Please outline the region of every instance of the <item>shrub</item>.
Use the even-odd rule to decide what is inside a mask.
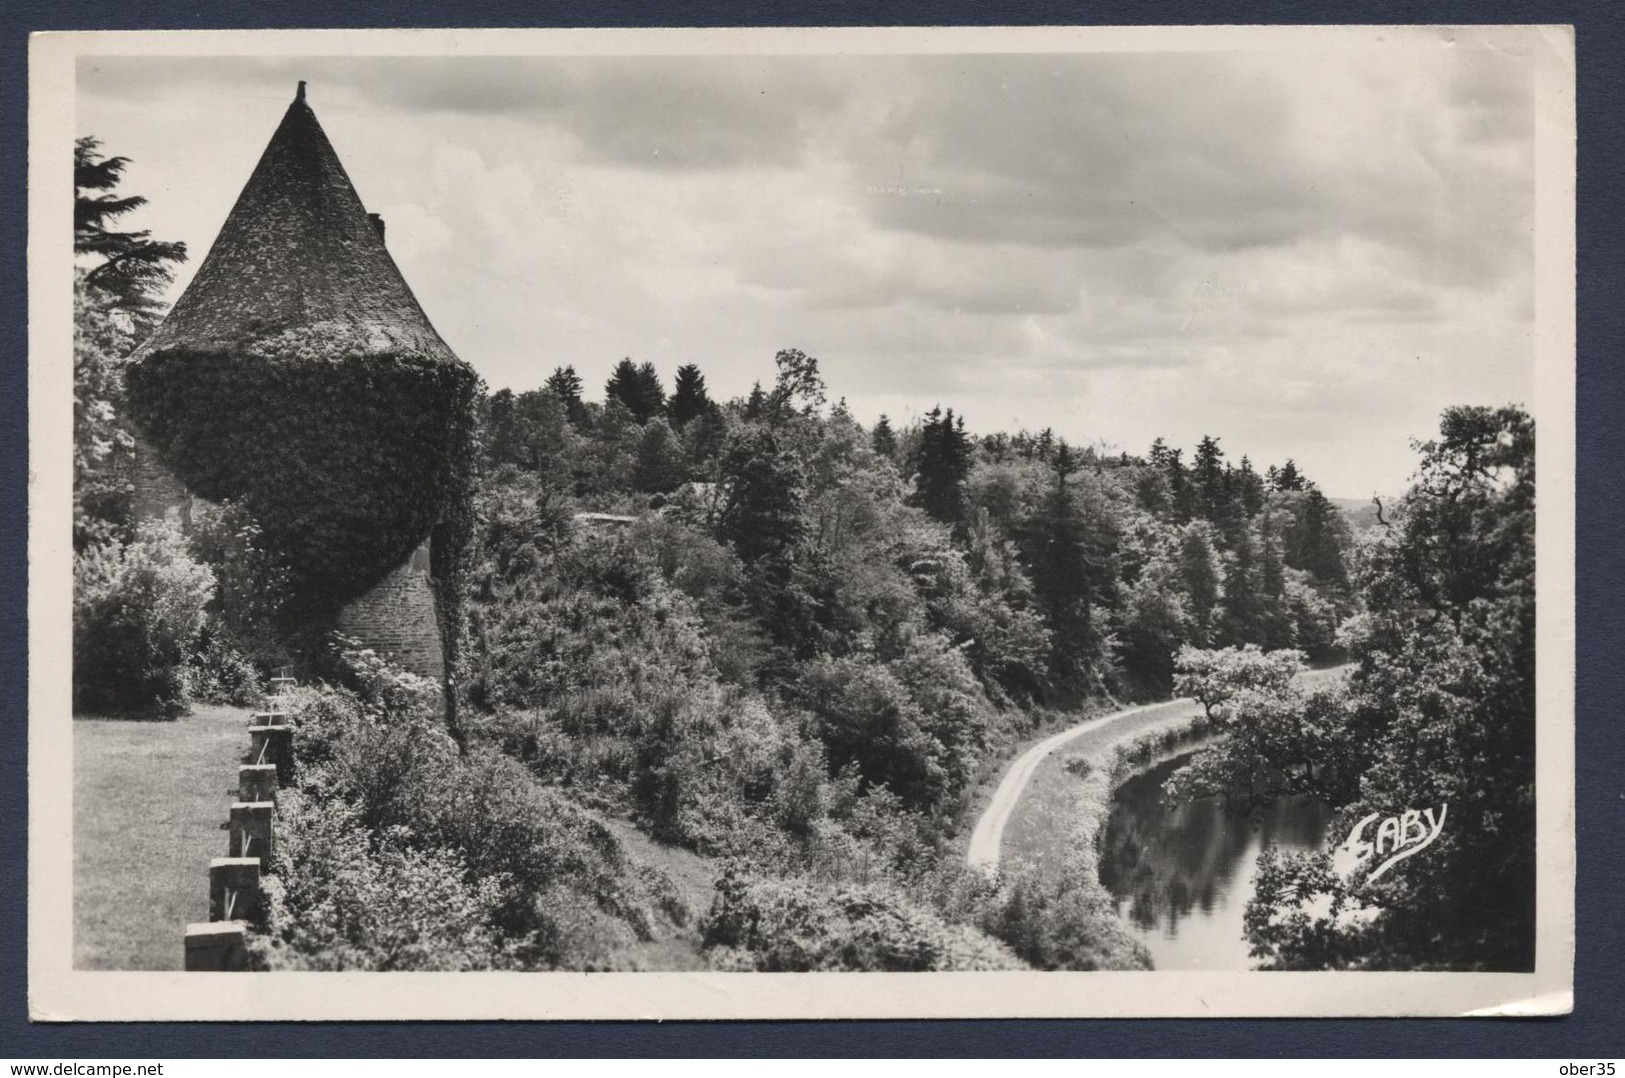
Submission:
[[[884,664],[867,657],[819,658],[805,665],[796,688],[799,700],[819,717],[819,734],[835,767],[856,764],[867,784],[886,784],[908,807],[932,813],[951,806],[974,779],[977,763],[996,716],[963,654],[935,632],[910,633],[897,659]]]
[[[440,713],[441,685],[437,680],[417,675],[401,668],[357,640],[335,633],[333,637],[342,663],[350,681],[355,685],[363,700],[396,720],[419,724],[432,724]]]
[[[1005,970],[1024,967],[1002,944],[965,925],[951,924],[893,891],[877,887],[822,888],[805,880],[767,880],[728,873],[717,884],[717,895],[701,926],[713,963],[724,968],[782,972],[821,971],[868,971]]]
[[[315,803],[297,791],[287,791],[279,798],[275,877],[280,885],[271,891],[270,934],[260,938],[256,948],[263,963],[282,969],[403,971],[488,969],[507,966],[512,958],[492,928],[503,882],[498,878],[471,880],[460,857],[450,850],[413,848],[406,833],[397,829],[376,837],[360,826],[353,808],[342,803]]]
[[[946,747],[926,730],[928,719],[911,697],[907,686],[886,666],[864,658],[819,658],[805,666],[796,690],[799,700],[819,717],[819,735],[828,749],[832,766],[856,765],[867,785],[887,785],[911,806],[931,806],[945,798],[950,783]]]
[[[984,931],[1008,944],[1015,954],[1036,968],[1050,970],[1126,970],[1151,968],[1148,955],[1118,918],[1108,897],[1098,883],[1088,887],[1073,875],[1050,881],[1031,875],[1020,875],[1005,884],[999,900],[989,907],[979,923]]]
[[[126,547],[112,542],[88,549],[75,558],[74,611],[74,696],[76,708],[145,713],[171,718],[187,709],[190,702],[188,663],[205,621],[204,610],[216,584],[210,569],[193,561],[177,527],[164,521],[141,525],[135,541]]]
[[[205,627],[190,665],[192,693],[195,697],[209,702],[244,707],[254,706],[261,701],[264,692],[260,672],[213,624]]]
[[[693,601],[666,580],[651,555],[642,554],[647,535],[626,540],[601,539],[567,544],[543,556],[535,572],[480,609],[486,644],[477,664],[481,696],[499,711],[473,725],[473,733],[530,765],[539,778],[565,786],[590,803],[635,818],[654,836],[708,851],[730,847],[749,816],[769,817],[786,811],[773,793],[805,747],[798,733],[752,693],[723,683],[708,659],[709,638]]]
[[[374,883],[418,887],[418,913],[406,908],[395,915],[411,923],[380,920],[349,940],[353,957],[379,954],[356,939],[425,940],[416,952],[423,961],[457,960],[463,969],[508,964],[523,968],[614,968],[626,964],[625,947],[650,937],[671,908],[671,889],[630,859],[613,832],[558,792],[540,785],[522,764],[481,747],[461,754],[430,707],[397,693],[396,679],[363,679],[363,690],[307,690],[294,698],[298,792],[310,812],[340,818],[344,834],[325,838],[308,859],[288,863],[289,923],[274,926],[281,947],[301,954],[330,937],[320,925],[306,924],[349,902],[360,904]],[[327,845],[376,860],[355,878],[328,871]],[[458,911],[459,931],[448,938],[412,926],[436,909]],[[476,921],[486,936],[471,935]]]

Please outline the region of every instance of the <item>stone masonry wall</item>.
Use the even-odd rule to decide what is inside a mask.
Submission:
[[[156,519],[168,519],[186,528],[190,526],[193,496],[162,462],[155,449],[137,437],[134,444],[132,477],[134,518],[139,522]]]
[[[429,541],[425,540],[410,557],[369,591],[344,608],[338,617],[338,630],[414,673],[437,679],[442,676],[444,665],[429,567],[430,563]]]

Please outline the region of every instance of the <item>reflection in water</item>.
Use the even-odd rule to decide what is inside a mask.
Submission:
[[[1324,804],[1303,798],[1280,798],[1259,816],[1249,819],[1227,814],[1215,798],[1176,805],[1163,796],[1161,784],[1195,755],[1187,752],[1128,780],[1118,791],[1103,836],[1099,870],[1102,882],[1117,900],[1118,912],[1149,949],[1157,969],[1248,969],[1252,965],[1243,933],[1245,907],[1252,894],[1252,872],[1262,846],[1272,843],[1294,851],[1322,846],[1331,814]]]

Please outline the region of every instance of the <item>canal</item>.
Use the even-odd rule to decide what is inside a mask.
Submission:
[[[1251,896],[1254,866],[1263,846],[1273,843],[1290,850],[1324,849],[1331,813],[1322,803],[1302,798],[1281,798],[1250,820],[1227,814],[1215,798],[1172,804],[1162,793],[1162,783],[1195,755],[1187,751],[1127,780],[1117,791],[1104,831],[1100,862],[1100,879],[1116,900],[1119,915],[1150,951],[1156,969],[1245,970],[1253,967],[1244,936],[1244,909]]]

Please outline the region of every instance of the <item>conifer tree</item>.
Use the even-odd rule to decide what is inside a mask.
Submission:
[[[103,157],[98,139],[86,136],[76,140],[74,158],[74,253],[100,258],[82,277],[85,287],[110,294],[140,323],[149,323],[156,317],[160,294],[174,279],[172,264],[186,261],[188,255],[185,242],[154,241],[149,230],[119,231],[113,226],[118,219],[146,204],[145,196],[114,194],[130,161],[123,156]]]
[[[1072,478],[1079,468],[1078,458],[1063,438],[1056,443],[1051,454],[1049,486],[1027,527],[1024,545],[1031,565],[1035,593],[1052,637],[1051,669],[1064,681],[1079,689],[1090,689],[1088,682],[1100,656],[1094,633],[1087,534],[1080,516]]]
[[[1213,544],[1211,526],[1203,521],[1193,521],[1185,526],[1181,534],[1179,557],[1181,572],[1190,602],[1191,612],[1197,633],[1195,641],[1199,646],[1208,643],[1221,595],[1220,565],[1218,556]]]
[[[731,433],[721,461],[721,478],[725,493],[719,528],[722,536],[746,563],[787,555],[802,536],[805,526],[802,510],[805,497],[805,474],[801,463],[768,426],[751,425]]]
[[[1319,582],[1341,588],[1348,584],[1348,576],[1343,554],[1348,541],[1347,526],[1340,514],[1314,483],[1307,483],[1302,511],[1290,540],[1288,556],[1292,564],[1311,573]]]
[[[1181,523],[1190,520],[1193,515],[1193,487],[1189,480],[1182,459],[1183,450],[1175,448],[1168,450],[1165,457],[1165,474],[1172,506],[1174,521]]]
[[[1282,548],[1274,529],[1271,514],[1267,510],[1259,516],[1259,596],[1261,621],[1256,642],[1267,651],[1297,646],[1286,587],[1286,570]]]
[[[962,418],[957,420],[952,410],[943,411],[939,405],[928,414],[923,425],[914,463],[916,496],[917,504],[937,520],[953,525],[959,525],[964,517],[964,486],[972,461],[972,452]]]
[[[681,366],[676,373],[672,395],[668,408],[668,416],[674,429],[681,430],[692,420],[713,410],[715,406],[708,393],[704,377],[697,365],[691,363]]]
[[[588,417],[587,410],[583,397],[583,383],[573,366],[562,366],[555,369],[544,384],[544,389],[552,392],[564,405],[570,422],[579,429],[585,426]]]
[[[1197,512],[1208,520],[1218,522],[1224,518],[1224,505],[1225,501],[1223,453],[1216,438],[1204,435],[1198,444],[1190,475],[1196,489],[1196,502]]]
[[[1259,591],[1258,569],[1252,537],[1245,527],[1237,536],[1225,571],[1222,604],[1222,625],[1226,644],[1233,645],[1258,642],[1263,619]]]
[[[743,413],[746,420],[759,421],[767,419],[768,409],[768,398],[760,381],[756,381],[744,405]]]
[[[1238,493],[1244,515],[1250,519],[1260,513],[1264,506],[1265,490],[1263,481],[1255,471],[1249,458],[1245,454],[1241,459],[1237,474],[1239,488]]]
[[[638,397],[637,376],[637,365],[628,357],[624,357],[615,367],[605,387],[606,404],[612,401],[618,402],[623,406],[635,417]]]
[[[883,413],[876,423],[871,435],[872,447],[876,454],[888,460],[895,460],[897,451],[897,439],[888,417]]]
[[[524,458],[518,447],[515,423],[515,396],[511,389],[504,388],[489,396],[485,426],[485,452],[490,461],[496,464],[505,463],[516,463]]]
[[[666,397],[663,385],[657,371],[652,363],[646,361],[638,366],[636,379],[639,407],[632,409],[641,423],[665,413],[666,405]]]
[[[1276,474],[1274,481],[1274,488],[1278,491],[1302,491],[1305,486],[1305,480],[1293,459],[1289,458]]]
[[[663,412],[665,399],[658,375],[651,363],[646,362],[639,366],[628,357],[618,363],[606,385],[606,399],[619,401],[640,425]]]

